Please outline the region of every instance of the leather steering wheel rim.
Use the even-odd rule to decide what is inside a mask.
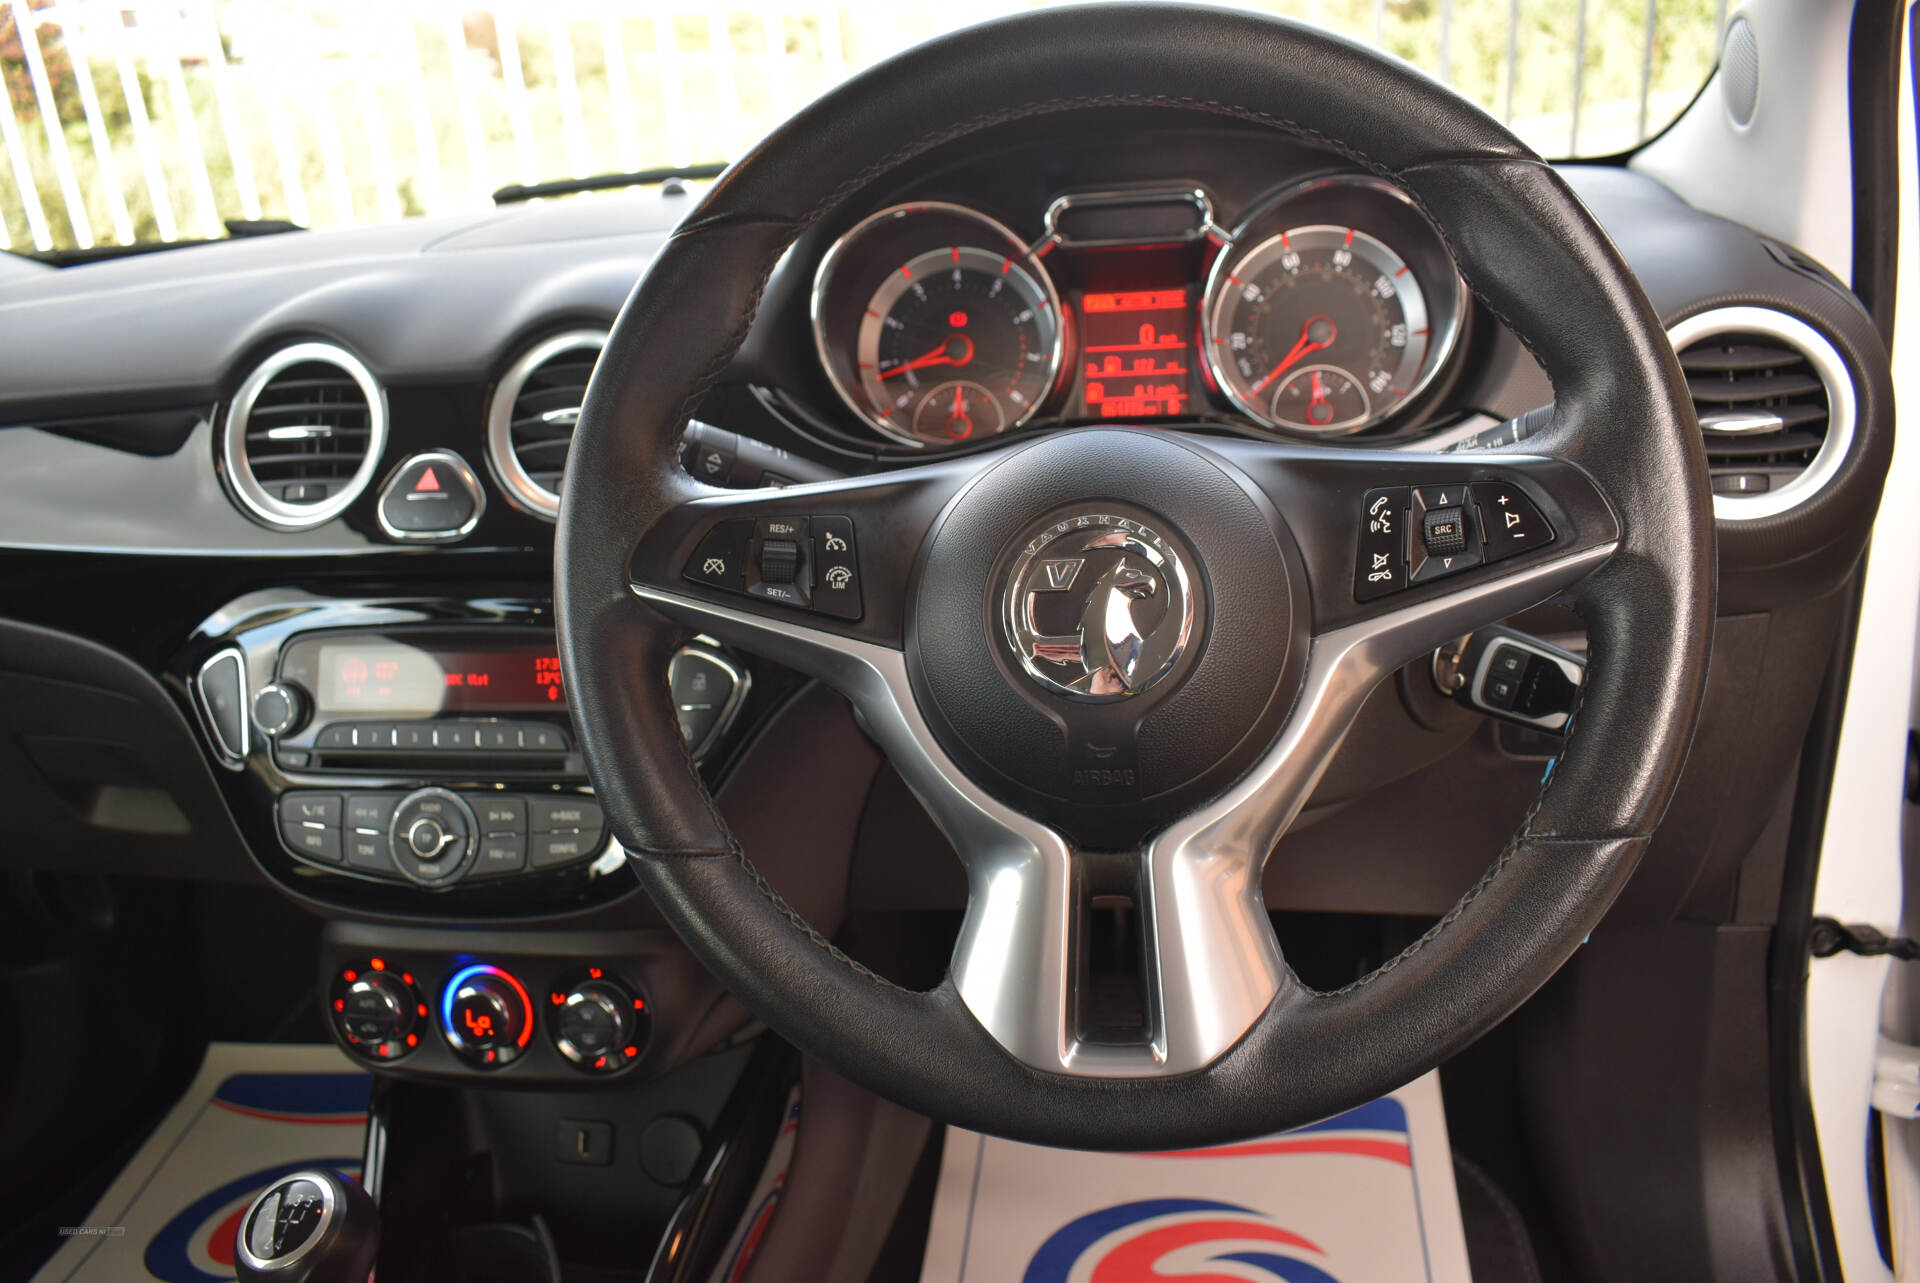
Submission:
[[[1112,1150],[1185,1147],[1305,1124],[1374,1098],[1437,1065],[1504,1018],[1544,983],[1592,930],[1635,867],[1674,790],[1702,699],[1713,615],[1714,554],[1705,458],[1682,374],[1653,311],[1608,239],[1555,172],[1496,122],[1421,74],[1341,39],[1278,19],[1185,6],[1101,6],[1041,12],[985,24],[918,47],[848,82],[796,116],[725,173],[667,243],[621,313],[600,359],[574,437],[558,531],[555,586],[562,655],[589,770],[614,831],[659,910],[717,976],[773,1028],[838,1071],[913,1109],[960,1125],[1040,1143]],[[1567,553],[1533,571],[1491,575],[1471,604],[1507,614],[1557,592],[1589,626],[1589,669],[1578,712],[1519,832],[1441,922],[1397,958],[1337,993],[1313,992],[1278,960],[1245,1019],[1197,1056],[1138,1073],[1014,1053],[971,986],[982,965],[976,938],[967,972],[924,994],[900,989],[839,952],[768,887],[719,815],[683,745],[664,677],[669,654],[687,632],[734,628],[739,643],[827,654],[815,671],[885,714],[918,726],[910,695],[871,679],[894,661],[886,640],[757,623],[753,611],[695,600],[676,579],[691,546],[687,513],[715,513],[720,499],[676,467],[678,433],[746,336],[770,273],[794,238],[845,199],[926,150],[995,126],[1077,110],[1154,107],[1256,124],[1328,148],[1405,191],[1441,231],[1477,300],[1528,345],[1556,390],[1527,446],[1546,460],[1534,475],[1565,524]],[[1308,590],[1309,669],[1364,627],[1374,676],[1412,658],[1374,645],[1379,621],[1322,618],[1323,575]],[[1461,598],[1431,594],[1431,607],[1398,607],[1396,643],[1432,645],[1479,624]],[[896,521],[907,482],[884,477],[813,497],[814,511],[872,502],[869,523]],[[1272,466],[1301,478],[1301,511],[1348,483],[1303,452],[1274,451]],[[1259,768],[1238,777],[1214,809],[1262,805]],[[1204,443],[1186,447],[1228,470],[1266,464]],[[1302,695],[1275,744],[1324,711]],[[1160,985],[1169,1023],[1181,1018],[1170,961]],[[1122,432],[1084,438],[1086,450],[1123,452]],[[1343,722],[1316,741],[1319,765],[1338,742]],[[1233,923],[1258,919],[1257,905],[1235,904]],[[969,866],[977,903],[986,892],[979,866]],[[1407,631],[1420,609],[1428,632]]]

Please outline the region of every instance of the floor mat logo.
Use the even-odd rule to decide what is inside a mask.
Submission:
[[[1086,1214],[1060,1228],[1041,1245],[1024,1272],[1022,1283],[1238,1283],[1273,1280],[1283,1283],[1338,1283],[1337,1278],[1312,1261],[1326,1254],[1316,1243],[1283,1227],[1260,1211],[1225,1202],[1167,1197],[1124,1203]]]

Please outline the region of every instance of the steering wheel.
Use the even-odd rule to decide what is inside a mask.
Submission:
[[[1332,36],[1276,19],[1186,7],[1099,5],[1020,15],[930,42],[853,79],[803,111],[725,173],[665,245],[612,328],[574,435],[558,534],[556,581],[562,656],[592,780],[648,894],[703,962],[772,1028],[850,1078],[936,1119],[1039,1143],[1107,1150],[1184,1147],[1300,1125],[1367,1101],[1431,1069],[1504,1018],[1549,978],[1594,927],[1635,867],[1674,789],[1702,697],[1713,609],[1714,563],[1706,464],[1682,374],[1654,312],[1605,235],[1553,170],[1489,117],[1415,71]],[[679,432],[745,337],[773,267],[803,229],[907,160],[986,128],[1057,114],[1143,107],[1249,122],[1328,149],[1401,188],[1442,233],[1476,297],[1530,348],[1556,392],[1521,454],[1446,455],[1315,448],[1135,428],[1066,430],[860,479],[757,492],[721,492],[692,481],[674,462]],[[1585,617],[1591,661],[1574,720],[1519,831],[1442,921],[1396,958],[1338,992],[1315,992],[1288,968],[1262,902],[1262,868],[1380,679],[1450,639],[1559,595]],[[767,885],[719,815],[684,747],[664,675],[672,648],[696,630],[807,673],[841,691],[965,862],[970,899],[947,978],[928,993],[901,989],[840,952]],[[1115,894],[1132,898],[1143,926],[1145,1021],[1117,1037],[1101,1027],[1080,984],[1090,901]],[[1501,542],[1485,517],[1457,566],[1431,558],[1405,582],[1372,580],[1382,511],[1399,570],[1396,522],[1490,506],[1523,505],[1535,543]],[[839,582],[787,583],[788,541],[805,566],[845,565]],[[776,560],[739,579],[741,557],[772,544]]]

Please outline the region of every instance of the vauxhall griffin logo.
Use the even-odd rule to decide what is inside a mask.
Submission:
[[[1089,701],[1123,699],[1148,689],[1171,670],[1188,644],[1193,618],[1192,590],[1184,564],[1167,540],[1141,522],[1109,514],[1085,514],[1053,522],[1022,547],[1010,573],[1004,596],[1004,621],[1008,643],[1021,666],[1045,687]]]

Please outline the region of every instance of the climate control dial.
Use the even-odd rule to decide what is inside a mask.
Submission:
[[[524,985],[510,973],[491,964],[474,964],[459,970],[448,981],[442,996],[443,1034],[458,1056],[477,1067],[492,1069],[510,1064],[523,1054],[531,1038],[533,1019],[531,1003]]]
[[[417,1047],[428,1010],[410,972],[389,967],[384,959],[375,956],[356,966],[346,967],[336,974],[331,985],[329,1015],[338,1034],[352,1051],[374,1061],[391,1061],[404,1056]]]
[[[572,1064],[591,1073],[616,1073],[638,1059],[646,1044],[651,1020],[644,999],[601,967],[591,966],[559,980],[549,993],[548,1029],[556,1049]]]

